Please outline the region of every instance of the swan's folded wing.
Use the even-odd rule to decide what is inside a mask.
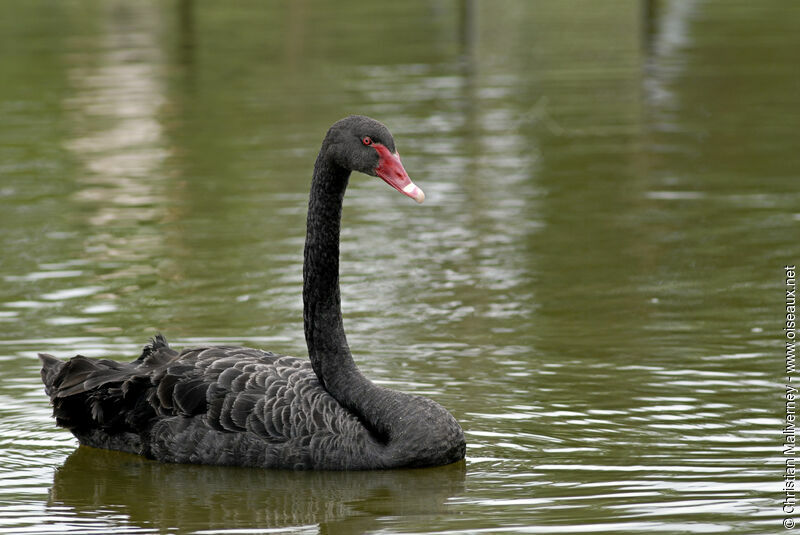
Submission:
[[[267,466],[316,466],[321,462],[317,457],[342,449],[361,451],[370,437],[359,418],[340,405],[321,385],[308,360],[276,355],[253,349],[234,347],[205,347],[188,349],[179,354],[152,351],[130,364],[76,357],[66,362],[44,356],[44,373],[50,380],[51,397],[59,426],[70,428],[83,443],[137,452],[172,461],[229,464],[219,456],[227,451],[247,451],[248,464]]]

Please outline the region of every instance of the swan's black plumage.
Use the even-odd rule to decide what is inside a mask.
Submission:
[[[79,355],[65,362],[42,353],[42,377],[58,425],[69,429],[84,445],[138,453],[163,462],[193,463],[299,469],[373,469],[443,465],[463,459],[465,451],[464,435],[457,421],[442,407],[429,399],[378,387],[361,374],[354,362],[347,343],[341,315],[338,274],[340,222],[343,197],[352,169],[379,177],[421,202],[423,195],[412,185],[403,189],[394,178],[385,176],[386,158],[394,159],[410,185],[397,157],[393,138],[384,125],[364,116],[351,116],[334,124],[326,136],[315,165],[310,195],[304,263],[304,326],[310,360],[278,355],[256,349],[228,346],[203,346],[176,351],[158,334],[132,363],[90,359]]]

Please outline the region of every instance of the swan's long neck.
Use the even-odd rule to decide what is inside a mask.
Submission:
[[[325,388],[344,406],[351,408],[358,403],[357,394],[366,386],[372,384],[357,370],[348,345],[342,321],[339,284],[339,246],[342,203],[350,172],[325,158],[323,149],[316,161],[312,182],[307,221],[307,232],[304,256],[304,326],[307,345],[313,369]]]
[[[326,147],[324,143],[315,166],[308,211],[306,244],[304,254],[304,324],[306,341],[313,369],[323,386],[342,406],[357,416],[380,446],[370,451],[376,456],[371,466],[432,465],[456,461],[464,456],[463,433],[454,418],[443,408],[430,400],[394,391],[374,384],[361,374],[354,362],[346,339],[341,312],[339,281],[339,245],[342,205],[350,173],[325,157]]]

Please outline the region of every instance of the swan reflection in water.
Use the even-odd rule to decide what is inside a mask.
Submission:
[[[95,519],[112,511],[124,514],[134,526],[177,531],[282,528],[317,525],[322,533],[366,533],[380,529],[379,516],[427,516],[446,512],[448,499],[463,494],[466,474],[465,461],[435,468],[356,472],[261,470],[233,467],[162,464],[131,454],[79,446],[55,473],[48,506],[55,508],[69,507],[80,518]]]

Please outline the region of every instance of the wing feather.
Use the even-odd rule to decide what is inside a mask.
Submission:
[[[201,377],[180,381],[174,386],[173,397],[174,404],[179,410],[183,414],[188,416],[205,413],[207,405],[206,396],[209,386],[209,384]]]
[[[47,390],[51,397],[58,424],[71,429],[82,442],[91,445],[148,454],[162,460],[224,464],[233,463],[237,455],[246,455],[253,464],[303,467],[314,464],[313,455],[320,455],[320,445],[336,443],[338,434],[363,434],[363,424],[334,400],[320,384],[308,361],[245,348],[223,346],[189,348],[178,354],[160,336],[152,342],[133,363],[121,363],[78,356],[62,364],[52,357],[42,357]]]

